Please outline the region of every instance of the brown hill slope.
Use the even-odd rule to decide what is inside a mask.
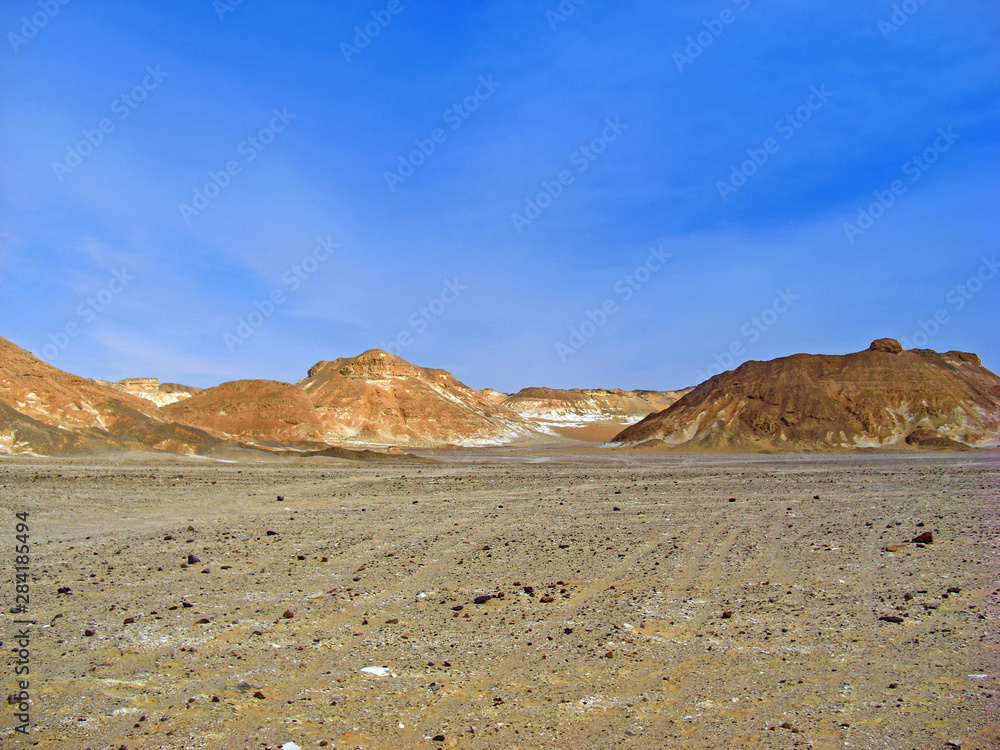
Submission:
[[[358,356],[319,363],[310,369],[308,378],[300,382],[312,403],[323,426],[324,440],[329,443],[394,444],[407,445],[475,445],[498,444],[535,434],[535,428],[520,416],[484,395],[462,384],[444,370],[416,367],[400,358],[380,350],[370,350]]]
[[[162,407],[162,411],[174,420],[229,437],[245,439],[252,438],[281,443],[322,442],[324,429],[305,391],[298,385],[266,380],[240,380],[228,382],[201,392],[189,398]]]
[[[916,445],[947,445],[947,441],[972,446],[1000,445],[1000,377],[982,367],[977,355],[954,351],[941,354],[928,350],[902,351],[897,341],[884,339],[874,342],[869,350],[845,355],[795,355],[764,362],[751,361],[702,383],[670,407],[620,432],[613,443],[660,443],[715,448],[821,449]]]
[[[677,400],[688,391],[626,391],[618,389],[559,389],[528,387],[504,399],[503,405],[525,417],[555,422],[578,422],[605,421],[625,423],[638,420],[649,414],[662,410]]]
[[[46,455],[111,449],[158,450],[180,453],[204,453],[225,447],[222,442],[199,430],[171,423],[163,418],[157,406],[149,401],[65,372],[47,364],[5,339],[0,339],[0,453],[32,453]]]

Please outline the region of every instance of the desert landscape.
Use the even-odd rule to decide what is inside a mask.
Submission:
[[[30,602],[3,614],[5,634],[30,615],[31,730],[3,729],[3,741],[49,748],[467,748],[998,747],[1000,484],[1000,380],[971,353],[903,351],[898,342],[882,338],[855,355],[802,355],[743,365],[692,388],[671,392],[529,388],[516,395],[471,390],[444,371],[421,368],[381,351],[316,364],[299,384],[240,380],[207,389],[160,385],[153,377],[106,384],[63,373],[5,340],[0,375],[5,456],[0,466],[3,516],[30,528]],[[9,677],[25,657],[17,640],[5,653]],[[7,678],[8,704],[18,706],[18,682]]]
[[[491,0],[476,1],[4,0],[0,5],[0,551],[5,567],[0,618],[0,750],[1000,750],[1000,213],[1000,17],[996,0],[842,2]]]

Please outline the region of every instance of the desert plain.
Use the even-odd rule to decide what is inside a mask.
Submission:
[[[499,449],[416,451],[421,459],[361,462],[322,457],[231,462],[152,455],[65,459],[6,457],[0,465],[5,544],[12,555],[16,512],[30,514],[31,599],[27,614],[2,613],[5,694],[14,692],[14,618],[31,617],[31,730],[27,737],[14,733],[11,706],[0,732],[1,745],[46,748],[343,748],[998,748],[1000,457],[997,452],[683,455],[637,450],[529,450]],[[911,542],[930,531],[933,543]]]

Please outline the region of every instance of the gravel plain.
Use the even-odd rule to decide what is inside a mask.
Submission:
[[[31,726],[27,740],[14,732],[11,705],[0,728],[0,744],[44,748],[279,748],[289,741],[306,748],[952,748],[999,748],[1000,453],[672,456],[635,452],[427,451],[424,462],[361,464],[326,458],[233,463],[137,456],[118,460],[4,459],[0,464],[5,546],[13,556],[15,512],[29,512],[31,541]],[[13,582],[8,581],[0,621],[5,695],[15,692],[12,601]],[[930,531],[933,543],[910,541]]]

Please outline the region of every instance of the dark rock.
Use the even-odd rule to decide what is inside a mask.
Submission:
[[[722,619],[728,619],[732,618],[733,614],[733,611],[723,611],[721,615]]]
[[[547,595],[542,597],[541,596],[540,601],[543,603],[550,603],[554,601],[554,597]]]
[[[272,530],[267,530],[266,533],[267,536],[275,536],[279,533]]]
[[[283,497],[285,496],[279,495],[277,497],[277,502],[284,502],[285,498]]]
[[[283,612],[282,617],[286,619],[290,619],[294,617],[294,613],[291,610],[287,610]]]
[[[187,557],[187,562],[190,566],[201,562],[199,557],[193,554],[189,554]]]
[[[209,624],[210,620],[208,618],[202,617],[204,618],[199,619],[195,624]]]
[[[884,621],[892,623],[900,623],[904,622],[904,618],[894,615],[883,615],[878,618],[880,621]]]
[[[928,531],[929,532],[924,532],[915,537],[911,541],[914,543],[925,544],[929,544],[933,543],[933,536],[932,532]]]
[[[253,693],[253,697],[257,699],[262,700],[266,698],[265,694],[261,691],[259,690]]]
[[[123,624],[124,625],[126,625],[131,624],[135,622],[135,619],[132,617],[128,617],[124,619]]]
[[[893,354],[898,354],[904,351],[899,341],[891,338],[881,338],[872,342],[869,348],[872,351],[886,352]]]
[[[436,742],[444,742],[446,738],[444,734],[438,734],[433,737],[432,740]]]
[[[91,637],[95,635],[95,631],[91,629],[85,629],[84,632],[84,636],[89,637]]]

